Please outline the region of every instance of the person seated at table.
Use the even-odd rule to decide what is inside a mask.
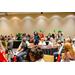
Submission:
[[[19,33],[18,32],[17,39],[18,41],[20,37]]]
[[[35,36],[31,37],[30,42],[31,43],[35,42],[34,41],[34,37]]]
[[[27,36],[27,41],[30,42],[30,36]]]
[[[47,36],[44,37],[45,41],[47,41]]]
[[[4,39],[5,40],[7,40],[8,39],[6,35]]]
[[[9,36],[7,42],[7,47],[6,52],[8,50],[12,50],[13,46],[13,42]]]
[[[1,40],[5,40],[3,35]]]
[[[27,38],[22,38],[26,40],[27,47],[28,46],[30,46],[30,43],[25,39]],[[20,45],[21,47],[22,45],[22,41]]]
[[[61,35],[61,41],[63,44],[64,41],[64,37],[62,33]]]
[[[44,55],[44,54],[43,50],[38,46],[36,46],[32,48],[29,54],[30,58],[33,62],[44,62],[44,60],[42,59]]]
[[[47,41],[49,41],[51,37],[50,35],[49,37],[50,33],[49,33],[47,37]]]
[[[6,47],[6,43],[4,39],[3,41],[1,35],[0,37],[0,41],[1,39],[2,44],[4,47],[5,49]]]
[[[27,37],[26,33],[24,33],[24,37],[22,38],[26,38]]]
[[[53,48],[53,38],[51,36],[49,43],[49,46],[50,44]]]
[[[75,35],[72,41],[73,41],[74,44],[75,40]]]
[[[60,39],[56,38],[54,43],[52,44],[57,45],[58,45],[58,40]]]
[[[45,40],[44,42],[44,38],[41,38],[41,40],[38,45],[46,45]]]
[[[10,36],[10,37],[12,41],[14,37],[12,36]]]
[[[61,52],[60,48],[63,47],[63,46],[60,40],[58,40],[57,44],[54,44],[54,47],[58,48],[57,52],[55,52],[53,53],[54,57],[54,63],[56,60],[56,56],[57,58],[59,54],[61,57]],[[56,40],[57,42],[57,39]]]
[[[23,62],[22,56],[27,55],[28,47],[26,43],[26,39],[25,41],[24,37],[21,41],[22,45],[20,46],[19,47],[16,52],[16,56],[19,61],[22,62]]]
[[[55,39],[55,34],[53,33],[51,37],[54,39]]]
[[[64,46],[65,50],[65,54],[63,58],[64,62],[70,61],[71,60],[75,60],[75,53],[73,49],[71,42],[70,44],[70,39],[66,39],[65,42]]]
[[[72,40],[71,37],[69,35],[70,42],[71,44]]]

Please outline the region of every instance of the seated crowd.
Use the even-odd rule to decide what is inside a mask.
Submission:
[[[23,56],[28,54],[29,56],[31,61],[36,62],[44,62],[44,60],[42,59],[44,55],[44,53],[42,49],[41,50],[41,46],[40,48],[39,45],[46,46],[47,45],[46,42],[48,42],[48,45],[52,47],[54,47],[58,49],[56,53],[55,51],[53,54],[54,58],[54,62],[56,62],[58,57],[58,56],[62,56],[62,53],[66,53],[65,54],[63,58],[63,61],[66,62],[66,61],[75,60],[75,51],[74,53],[75,48],[71,43],[73,42],[74,44],[75,40],[75,36],[73,39],[73,41],[70,36],[66,36],[68,37],[65,39],[63,33],[61,33],[55,34],[57,33],[51,34],[49,32],[48,36],[45,36],[44,38],[44,33],[42,32],[43,33],[39,32],[41,33],[36,32],[32,33],[35,35],[33,36],[29,35],[31,34],[26,35],[26,33],[20,34],[18,32],[18,36],[17,34],[15,38],[12,34],[9,36],[2,36],[1,34],[0,39],[0,45],[3,50],[3,52],[5,48],[5,51],[10,50],[13,48],[13,40],[20,40],[21,42],[19,46],[14,55],[15,57],[16,55],[17,60],[21,62],[23,62],[22,56],[23,58]],[[34,43],[35,47],[31,48],[30,52],[28,53],[28,48],[30,45],[30,43]],[[63,50],[64,47],[64,52]],[[6,45],[7,43],[7,47]],[[4,45],[1,45],[2,44]]]

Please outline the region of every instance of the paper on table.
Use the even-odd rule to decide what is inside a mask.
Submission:
[[[14,55],[18,54],[20,52],[13,52]]]

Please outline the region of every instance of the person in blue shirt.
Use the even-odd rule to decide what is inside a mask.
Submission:
[[[8,40],[8,39],[6,35],[4,39],[7,40]]]
[[[40,37],[39,37],[38,33],[35,33],[34,31],[34,36],[35,42],[34,40],[34,45],[38,45]]]
[[[22,38],[26,38],[27,37],[26,33],[24,33],[24,37]]]

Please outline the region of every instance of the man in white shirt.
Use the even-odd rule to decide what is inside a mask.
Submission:
[[[40,40],[39,45],[46,45],[45,40],[44,42],[44,38],[41,38],[41,42]]]

